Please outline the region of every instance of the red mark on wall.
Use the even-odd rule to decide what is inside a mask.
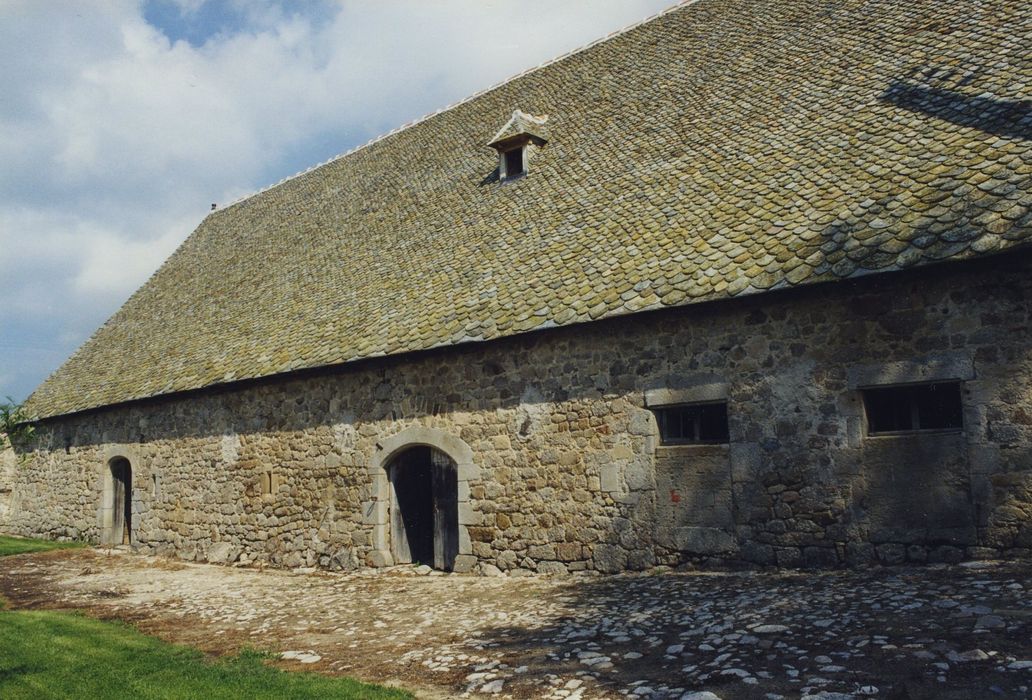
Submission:
[[[673,503],[680,503],[681,497],[677,490],[671,488],[670,493],[670,501]]]

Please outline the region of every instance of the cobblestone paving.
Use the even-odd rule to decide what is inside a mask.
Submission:
[[[1029,698],[1032,677],[1032,565],[983,563],[957,566],[812,573],[654,573],[603,578],[477,577],[438,574],[420,566],[340,575],[306,571],[266,571],[171,562],[157,558],[88,551],[15,557],[0,561],[0,590],[15,606],[84,607],[99,615],[130,619],[146,631],[218,652],[249,645],[277,652],[286,666],[398,683],[428,697],[677,698],[683,700],[807,698]]]

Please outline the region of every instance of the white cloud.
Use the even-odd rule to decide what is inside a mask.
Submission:
[[[206,213],[210,201],[224,203],[344,151],[368,139],[661,9],[672,0],[605,0],[570,2],[478,0],[398,1],[346,0],[334,5],[228,1],[240,23],[233,31],[222,28],[198,45],[172,40],[144,19],[143,4],[130,0],[83,3],[67,0],[6,0],[0,7],[0,175],[0,359],[0,392],[24,396],[156,269]],[[205,0],[174,0],[182,17],[200,17]]]
[[[108,297],[116,300],[123,299],[127,289],[131,290],[141,285],[172,253],[190,231],[189,227],[170,226],[159,239],[143,241],[123,238],[108,231],[100,231],[89,237],[89,247],[81,257],[81,266],[73,282],[75,292],[91,298]]]

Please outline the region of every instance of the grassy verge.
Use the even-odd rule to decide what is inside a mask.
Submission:
[[[47,611],[5,611],[5,600],[0,595],[0,698],[7,700],[35,700],[64,698],[119,699],[128,697],[166,700],[204,698],[210,700],[237,698],[321,698],[367,700],[399,700],[413,697],[406,692],[363,684],[348,678],[330,678],[311,673],[285,672],[264,664],[264,655],[250,650],[231,658],[212,661],[194,648],[169,644],[143,634],[128,625],[95,620],[81,615]],[[0,536],[0,556],[84,546],[75,542],[56,542]]]
[[[0,535],[0,556],[14,555],[19,554],[54,550],[58,549],[82,547],[86,544],[78,542],[60,542],[12,537],[8,536]]]
[[[209,662],[199,650],[173,645],[145,635],[124,624],[99,621],[75,614],[40,611],[0,611],[0,697],[9,700],[52,698],[206,698],[330,698],[371,700],[412,698],[405,692],[363,684],[353,680],[330,678],[310,673],[289,673],[264,665],[262,654],[246,651],[232,658]]]

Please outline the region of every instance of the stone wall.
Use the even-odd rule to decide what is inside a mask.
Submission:
[[[390,563],[389,496],[384,465],[405,444],[434,444],[459,464],[460,571],[490,564],[504,570],[608,572],[692,561],[813,566],[1031,555],[1032,539],[1032,256],[1015,255],[659,312],[403,357],[368,361],[345,368],[141,403],[45,422],[28,465],[14,473],[19,504],[7,527],[25,535],[102,539],[112,510],[110,459],[123,456],[131,462],[134,545],[141,550],[197,559],[343,568]],[[940,379],[962,380],[963,432],[867,437],[860,387]],[[716,393],[728,399],[730,444],[661,447],[650,404]]]
[[[13,503],[13,492],[16,475],[15,471],[18,461],[17,456],[12,449],[0,448],[0,533],[7,530]]]

